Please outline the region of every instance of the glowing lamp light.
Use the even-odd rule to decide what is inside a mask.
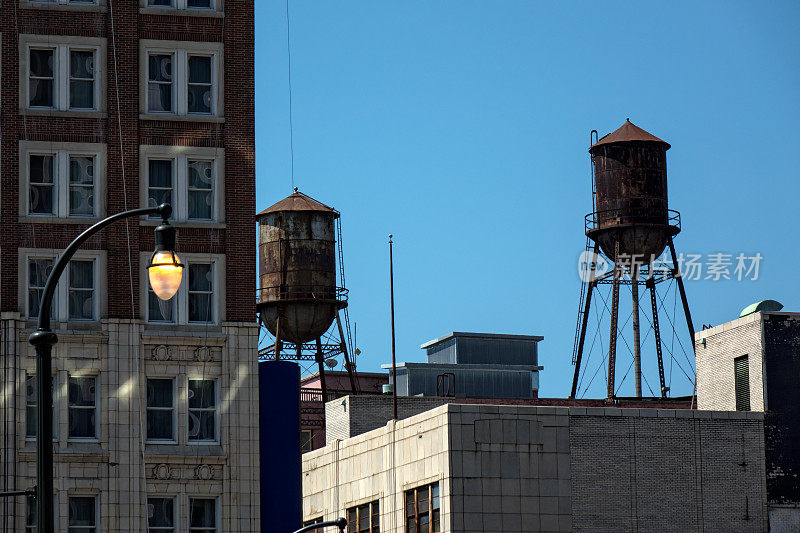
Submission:
[[[162,300],[169,300],[176,294],[181,283],[184,266],[174,252],[176,236],[175,228],[165,221],[155,229],[155,250],[147,267],[150,284],[157,297]]]

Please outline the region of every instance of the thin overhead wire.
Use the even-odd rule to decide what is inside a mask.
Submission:
[[[292,83],[291,72],[290,19],[289,0],[286,0],[285,6],[286,12],[286,23],[287,27],[286,31],[287,41],[287,57],[288,79],[289,120],[290,146],[291,172],[291,186],[294,190],[294,163],[293,140],[293,126]]]

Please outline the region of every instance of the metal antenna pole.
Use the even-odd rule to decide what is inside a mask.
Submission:
[[[638,289],[639,279],[639,269],[634,257],[631,267],[632,285],[631,283],[632,303],[632,319],[633,337],[635,386],[635,394],[637,398],[642,398],[641,352],[639,313],[639,293]]]
[[[396,383],[396,362],[395,339],[395,328],[394,305],[393,276],[393,245],[392,236],[390,233],[389,238],[390,277],[390,294],[391,316],[391,334],[392,356],[392,383],[393,405],[393,419],[398,420],[397,392]]]

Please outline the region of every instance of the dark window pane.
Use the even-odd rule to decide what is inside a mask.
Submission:
[[[158,439],[173,440],[173,412],[166,410],[147,410],[147,439]]]
[[[173,407],[173,383],[171,379],[147,379],[147,407]]]
[[[196,220],[210,220],[212,217],[212,203],[213,199],[211,191],[189,191],[188,198],[188,218]]]
[[[213,408],[216,404],[215,387],[215,380],[189,380],[188,390],[189,398],[189,409]]]
[[[188,112],[206,114],[211,113],[211,87],[208,85],[188,85]]]
[[[94,81],[74,80],[70,80],[70,108],[75,109],[94,109]]]
[[[148,5],[151,6],[164,6],[171,7],[172,5],[172,0],[148,0]]]
[[[95,378],[91,377],[84,378],[74,377],[70,377],[69,380],[68,392],[69,406],[84,406],[86,407],[95,405]]]
[[[211,8],[211,0],[187,0],[187,7],[192,8]]]
[[[216,526],[216,502],[212,499],[196,499],[192,498],[190,501],[190,528],[212,528]]]
[[[90,289],[94,287],[93,280],[93,261],[82,261],[74,260],[69,262],[69,284],[70,288],[81,288]]]
[[[172,56],[169,54],[151,54],[148,59],[148,79],[151,81],[155,81],[172,82]]]
[[[171,498],[148,498],[147,503],[148,523],[148,527],[153,528],[174,528],[175,523],[174,518],[174,500]]]
[[[193,189],[211,189],[214,181],[213,172],[213,162],[209,160],[188,160],[188,169],[189,187]]]
[[[212,322],[212,315],[211,304],[212,300],[210,294],[202,294],[204,293],[195,294],[189,293],[189,322]]]
[[[94,52],[90,51],[70,51],[70,75],[73,78],[88,79],[94,79]]]
[[[46,183],[51,184],[54,182],[54,155],[41,155],[31,154],[29,157],[29,162],[30,182],[44,184]]]
[[[152,112],[172,112],[172,88],[171,84],[164,84],[150,83],[148,86],[148,110]]]
[[[189,291],[212,291],[211,276],[211,264],[203,263],[189,264]]]
[[[30,107],[53,107],[53,81],[44,79],[30,79]]]
[[[188,83],[193,84],[211,84],[211,58],[206,56],[189,56],[188,61],[189,72]]]
[[[45,50],[35,49],[31,49],[29,57],[30,61],[29,65],[30,71],[30,76],[35,77],[52,78],[54,71],[54,50],[50,49]]]
[[[29,191],[30,212],[34,214],[54,214],[54,193],[52,185],[46,185],[42,186],[38,185],[31,185]]]
[[[170,188],[173,186],[172,179],[172,160],[159,160],[155,159],[148,162],[148,181],[150,187],[166,188]]]
[[[69,497],[69,525],[72,532],[72,526],[96,526],[95,507],[95,499],[92,497]]]
[[[84,438],[96,438],[95,427],[95,413],[94,409],[69,409],[69,437]]]

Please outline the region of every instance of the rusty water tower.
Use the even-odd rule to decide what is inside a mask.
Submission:
[[[571,396],[576,398],[593,290],[603,283],[611,286],[610,308],[611,330],[608,340],[608,369],[607,390],[609,400],[616,396],[615,372],[617,342],[620,335],[618,324],[620,285],[631,285],[633,362],[636,397],[642,397],[641,353],[639,311],[639,286],[650,289],[651,315],[650,321],[655,340],[662,399],[666,397],[669,390],[665,382],[656,284],[671,278],[677,282],[689,331],[693,341],[694,332],[682,278],[676,267],[677,261],[673,239],[681,230],[679,213],[668,208],[666,151],[670,148],[669,144],[635,125],[628,119],[620,128],[598,140],[593,130],[589,149],[592,167],[592,190],[593,212],[585,217],[585,231],[587,238],[585,269],[582,273],[582,285],[573,355],[574,373]],[[657,272],[655,261],[668,246],[674,267]],[[607,273],[595,270],[602,259],[604,255],[613,266]]]
[[[325,392],[324,371],[325,363],[341,353],[344,357],[352,388],[356,391],[356,382],[353,375],[354,367],[348,355],[345,329],[349,331],[349,321],[346,316],[347,290],[342,286],[337,286],[337,249],[341,252],[340,212],[300,192],[296,188],[294,193],[256,215],[258,224],[259,280],[257,307],[260,322],[274,339],[274,343],[259,351],[261,359],[276,359],[315,360],[318,364],[324,396]],[[335,321],[336,327],[332,335],[326,335]],[[345,328],[341,317],[341,311],[345,312]]]

